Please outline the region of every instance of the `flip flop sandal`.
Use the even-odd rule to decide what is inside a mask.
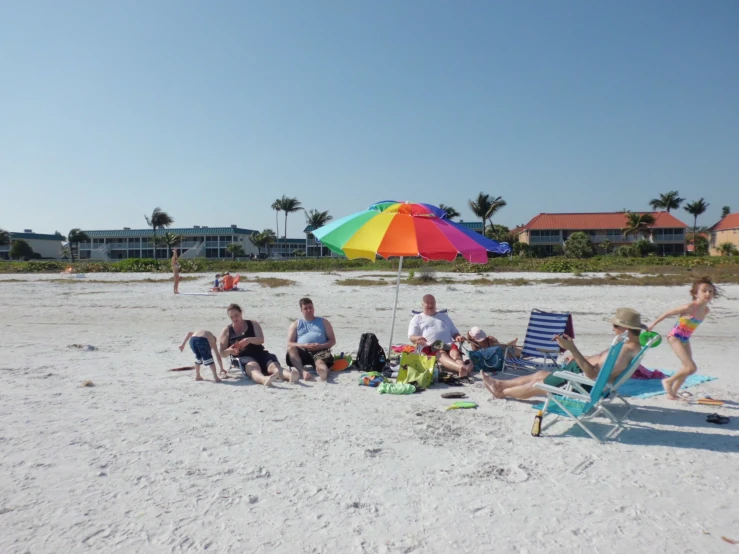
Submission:
[[[709,415],[706,420],[708,422],[718,424],[728,424],[730,420],[730,418],[729,417],[721,416],[715,413],[710,415]]]
[[[685,391],[681,391],[676,395],[684,399],[689,399],[693,397],[692,393]]]
[[[448,399],[451,398],[465,398],[467,395],[463,392],[448,392],[446,393],[442,393],[440,397]]]

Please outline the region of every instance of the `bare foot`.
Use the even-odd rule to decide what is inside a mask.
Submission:
[[[221,378],[215,377],[214,381],[217,383],[222,383],[222,380],[220,379]]]
[[[290,371],[290,375],[289,380],[290,383],[295,383],[299,380],[300,376],[300,374],[298,370],[294,368],[293,367]]]
[[[680,398],[675,394],[674,393],[671,387],[671,383],[667,379],[663,379],[662,381],[662,385],[666,393],[667,398],[670,400],[680,400]]]
[[[309,372],[305,372],[303,375],[303,379],[306,381],[310,381],[313,380],[313,377],[311,373]]]
[[[203,381],[203,380],[202,376],[198,375],[195,377],[195,381]]]
[[[278,373],[275,373],[270,375],[264,380],[263,385],[267,387],[272,387],[274,386],[273,381],[278,377]]]
[[[464,362],[460,371],[460,377],[466,377],[470,376],[474,368],[474,364],[469,359],[468,361]]]

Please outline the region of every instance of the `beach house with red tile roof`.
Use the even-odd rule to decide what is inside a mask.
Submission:
[[[732,244],[739,249],[739,212],[729,214],[709,229],[710,235],[709,250],[711,255],[721,255],[718,249],[721,244],[726,243]]]
[[[626,212],[604,212],[602,213],[540,213],[525,225],[519,234],[519,240],[536,248],[544,253],[552,254],[557,246],[562,247],[569,236],[576,232],[584,232],[595,246],[607,240],[615,247],[633,243],[637,238],[632,235],[624,237],[622,230],[626,225]],[[687,225],[669,213],[662,211],[656,212],[636,212],[641,214],[648,213],[656,220],[650,231],[649,240],[655,244],[658,255],[683,255],[685,251],[686,231]]]

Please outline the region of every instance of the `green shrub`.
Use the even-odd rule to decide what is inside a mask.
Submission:
[[[579,259],[590,257],[595,253],[591,242],[588,236],[583,232],[576,232],[569,236],[565,244],[564,250],[567,257]]]

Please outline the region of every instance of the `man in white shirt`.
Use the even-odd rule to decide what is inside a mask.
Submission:
[[[413,316],[410,322],[408,332],[409,339],[412,343],[425,347],[424,351],[437,356],[439,362],[445,369],[455,372],[461,377],[469,376],[474,366],[471,361],[463,361],[461,353],[456,343],[464,342],[464,338],[446,313],[437,312],[435,296],[429,294],[423,297],[422,302],[423,312]],[[431,345],[437,341],[442,341],[443,345],[439,349]]]

